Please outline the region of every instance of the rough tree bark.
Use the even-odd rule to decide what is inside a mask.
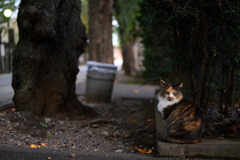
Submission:
[[[131,75],[132,71],[136,68],[134,68],[134,64],[133,49],[134,41],[129,40],[129,41],[126,42],[124,41],[121,42],[121,46],[123,58],[123,63],[122,68],[124,69],[125,75]]]
[[[113,64],[113,55],[112,36],[112,26],[113,6],[113,0],[89,0],[89,60],[100,62],[109,63]]]
[[[78,58],[84,51],[87,38],[85,32],[85,28],[80,19],[81,5],[81,1],[77,0],[22,0],[20,6],[17,19],[19,30],[19,41],[16,49],[13,54],[13,75],[12,86],[14,90],[14,95],[13,100],[16,106],[17,110],[24,110],[29,111],[38,116],[62,116],[63,114],[69,116],[75,116],[83,114],[96,114],[93,110],[81,104],[78,100],[75,91],[75,86],[76,76],[79,70],[78,67]]]

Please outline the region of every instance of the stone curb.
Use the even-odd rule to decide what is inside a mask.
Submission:
[[[238,141],[229,140],[209,139],[202,139],[202,142],[197,144],[176,144],[166,143],[158,141],[157,146],[157,155],[160,157],[172,157],[201,158],[211,158],[218,159],[216,158],[225,159],[240,159],[240,142]]]

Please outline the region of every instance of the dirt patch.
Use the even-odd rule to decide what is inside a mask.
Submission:
[[[153,150],[150,152],[154,153],[156,148],[155,126],[154,117],[154,104],[152,99],[140,99],[118,98],[114,99],[111,103],[98,103],[84,100],[84,96],[79,95],[79,98],[82,103],[95,109],[100,116],[92,118],[89,118],[85,116],[75,117],[74,119],[70,119],[63,116],[59,118],[39,117],[35,117],[29,112],[22,113],[13,110],[14,106],[7,106],[4,110],[0,111],[0,134],[2,134],[0,141],[0,146],[10,146],[29,147],[32,143],[43,148],[68,149],[76,150],[95,151],[105,151],[131,153],[138,153],[138,149]]]

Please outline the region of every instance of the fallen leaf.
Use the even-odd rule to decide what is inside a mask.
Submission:
[[[129,137],[129,134],[125,133],[125,137]]]
[[[136,123],[136,119],[134,120],[130,120],[130,123]]]
[[[48,160],[49,160],[53,157],[48,157]]]
[[[135,93],[139,93],[139,90],[134,90]]]
[[[75,158],[75,154],[70,155],[73,157],[71,158]]]
[[[12,108],[8,111],[15,111],[17,109],[14,108]]]
[[[140,147],[139,149],[136,150],[138,150],[140,154],[144,154],[145,153],[147,149],[143,149],[143,151]]]
[[[152,153],[152,149],[147,150],[146,148],[142,150],[140,147],[139,149],[136,150],[138,150],[140,154],[148,154]]]
[[[42,145],[43,147],[47,145],[45,143],[41,143],[41,147]]]
[[[39,145],[32,144],[31,143],[30,148],[41,148],[41,146]]]
[[[230,127],[230,128],[236,136],[237,137],[239,137],[236,131],[236,128],[233,126]]]
[[[37,145],[33,144],[32,145],[31,143],[30,148],[37,148]]]
[[[138,147],[136,146],[133,148],[136,150],[138,150]]]
[[[154,119],[148,119],[149,122],[154,123],[155,123]]]
[[[150,148],[149,150],[145,152],[145,154],[149,154],[153,152],[152,151]]]

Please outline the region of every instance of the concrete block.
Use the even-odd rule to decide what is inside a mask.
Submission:
[[[157,156],[162,157],[185,157],[185,149],[184,144],[175,144],[167,143],[159,141],[157,143]]]
[[[201,158],[199,157],[211,158],[238,159],[240,158],[240,141],[238,140],[220,139],[202,139],[202,142],[197,144],[186,144],[185,147],[185,157],[194,157]]]

